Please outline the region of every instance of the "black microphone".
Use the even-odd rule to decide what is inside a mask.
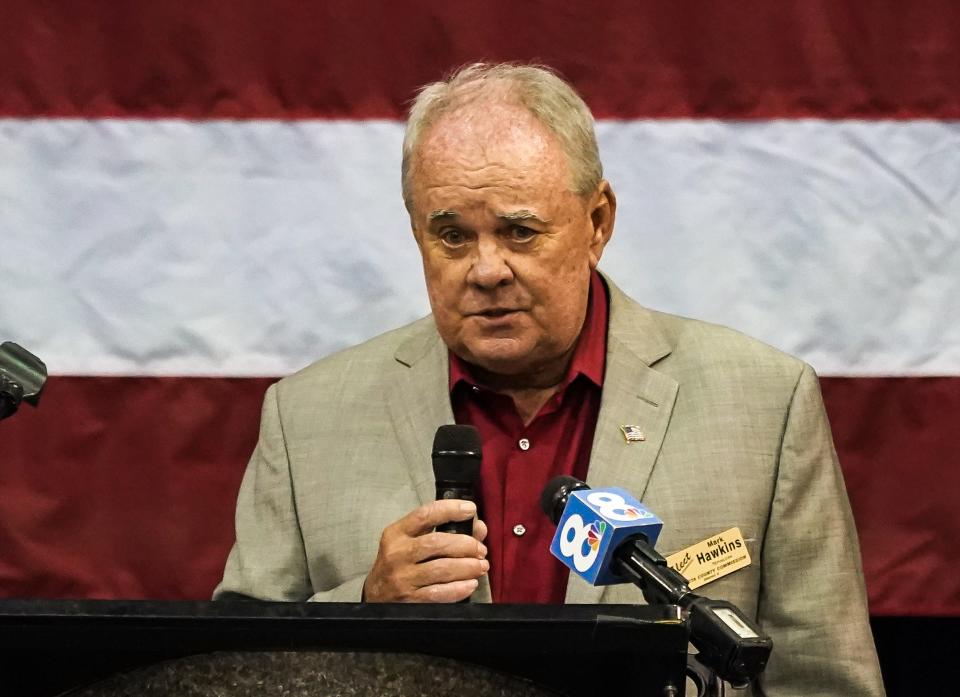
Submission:
[[[476,491],[482,459],[481,442],[479,433],[475,427],[468,425],[445,425],[438,428],[433,444],[432,457],[436,486],[436,499],[461,499],[476,502]],[[474,518],[463,521],[453,521],[437,526],[436,531],[472,535]]]
[[[591,563],[576,565],[580,547],[574,544],[573,555],[555,554],[560,560],[587,581],[598,576],[589,572],[595,567],[599,569],[606,567],[624,582],[631,582],[639,587],[648,603],[677,605],[688,613],[692,643],[698,650],[697,660],[735,687],[745,687],[764,670],[772,649],[772,640],[736,606],[726,601],[709,599],[692,593],[686,578],[667,565],[666,559],[655,550],[643,528],[643,522],[627,523],[626,528],[636,526],[636,532],[609,545],[603,543],[602,537],[605,531],[619,525],[624,528],[624,516],[620,514],[624,506],[635,508],[643,504],[631,504],[616,490],[591,490],[587,484],[573,477],[562,475],[550,480],[543,491],[540,501],[542,510],[556,524],[578,516],[581,521],[589,510],[592,517],[603,523],[594,554],[583,558]],[[615,497],[621,504],[613,508],[595,503],[597,493],[604,502]],[[569,538],[570,524],[558,528],[558,535],[566,531]],[[573,506],[567,507],[572,499],[576,499]]]
[[[47,369],[42,361],[27,350],[12,342],[4,342],[0,347],[0,419],[13,415],[23,401],[37,407],[47,376]]]

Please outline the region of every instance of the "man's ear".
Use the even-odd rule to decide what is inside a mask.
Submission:
[[[589,252],[591,268],[596,269],[605,247],[612,235],[616,216],[616,197],[608,181],[602,180],[598,186],[597,190],[590,200],[590,217],[592,228],[592,233]]]

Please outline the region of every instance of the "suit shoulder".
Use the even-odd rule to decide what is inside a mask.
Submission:
[[[729,327],[704,321],[656,311],[650,311],[673,347],[670,362],[682,365],[697,366],[700,370],[724,372],[741,377],[752,374],[769,377],[778,375],[795,383],[805,370],[813,371],[805,362],[764,342]]]
[[[350,384],[353,388],[364,381],[379,380],[389,371],[401,367],[395,357],[400,347],[416,339],[424,340],[435,333],[432,317],[428,316],[407,325],[389,331],[357,345],[339,351],[316,361],[278,382],[278,391],[283,395],[288,396],[330,388],[339,384]]]

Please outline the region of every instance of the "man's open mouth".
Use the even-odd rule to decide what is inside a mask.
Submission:
[[[517,312],[519,310],[507,308],[495,308],[474,313],[475,315],[490,318],[496,318],[505,316]]]

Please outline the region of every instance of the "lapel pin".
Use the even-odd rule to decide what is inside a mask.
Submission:
[[[627,442],[641,442],[646,440],[646,436],[637,426],[631,425],[621,425],[620,428]]]

